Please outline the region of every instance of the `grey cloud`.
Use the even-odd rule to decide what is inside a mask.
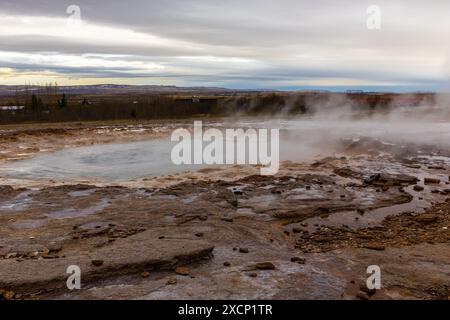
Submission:
[[[163,72],[138,74],[117,68],[106,70],[102,68],[69,68],[45,65],[34,66],[16,65],[15,70],[49,70],[63,74],[75,73],[81,77],[99,76],[152,77],[185,78],[186,81],[236,83],[240,86],[244,83],[249,87],[259,84],[288,80],[332,78],[348,78],[371,81],[409,83],[427,86],[437,84],[442,80],[431,68],[428,74],[412,75],[418,62],[433,65],[433,54],[444,56],[450,34],[450,3],[446,0],[377,1],[382,10],[383,26],[379,32],[369,32],[365,26],[366,15],[365,10],[373,1],[329,0],[308,1],[304,0],[290,0],[270,1],[266,0],[228,1],[196,0],[131,0],[127,1],[51,0],[2,0],[0,14],[64,17],[66,7],[71,4],[79,5],[82,10],[82,17],[89,22],[119,27],[172,39],[189,42],[196,46],[206,48],[206,55],[217,57],[233,57],[250,59],[259,63],[259,67],[249,70],[236,70],[237,66],[225,62],[214,64],[179,60],[179,56],[196,56],[205,54],[184,46],[173,48],[160,46],[148,47],[108,45],[87,42],[82,39],[72,40],[43,36],[24,36],[12,38],[0,33],[1,50],[23,52],[58,52],[62,54],[100,54],[127,55],[126,60],[149,61],[177,68],[191,68],[185,71],[171,70]],[[314,58],[325,58],[323,67],[304,67],[310,54]],[[398,61],[404,58],[403,69],[399,68]],[[353,55],[359,59],[352,66]]]

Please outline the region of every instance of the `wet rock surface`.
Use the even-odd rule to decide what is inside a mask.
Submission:
[[[253,171],[240,168],[205,170],[196,176],[162,185],[149,180],[113,185],[80,184],[50,185],[28,188],[5,185],[0,188],[0,297],[6,299],[62,298],[67,299],[206,299],[383,299],[396,298],[447,299],[449,284],[450,202],[446,202],[448,194],[448,165],[439,158],[423,158],[413,151],[390,150],[391,146],[363,139],[343,146],[350,156],[327,157],[311,164],[284,162],[279,173],[274,177],[254,176]],[[366,267],[379,264],[383,272],[383,288],[375,292],[366,292],[360,288],[367,278]],[[82,290],[71,291],[66,288],[67,268],[70,264],[80,266],[82,274]],[[380,155],[380,148],[390,155]]]

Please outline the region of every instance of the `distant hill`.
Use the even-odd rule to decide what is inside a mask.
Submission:
[[[232,93],[238,91],[224,88],[208,87],[184,87],[170,86],[148,85],[128,85],[106,84],[102,84],[100,85],[91,85],[69,86],[58,86],[59,92],[64,92],[70,94],[130,94],[134,93],[138,94],[147,93],[224,93]],[[0,95],[13,95],[17,92],[22,93],[27,90],[31,92],[45,90],[45,86],[25,85],[0,85]]]

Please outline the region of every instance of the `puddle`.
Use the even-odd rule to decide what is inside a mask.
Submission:
[[[69,196],[74,197],[83,197],[88,196],[92,194],[97,190],[95,189],[90,189],[86,190],[74,191],[68,193]]]
[[[401,214],[406,212],[421,213],[432,206],[431,205],[430,201],[424,200],[423,194],[413,191],[413,186],[409,186],[404,190],[413,196],[413,198],[410,202],[391,206],[368,210],[361,214],[355,210],[338,212],[331,214],[327,217],[315,217],[304,220],[302,224],[306,223],[307,227],[302,227],[302,229],[312,232],[319,226],[340,227],[347,226],[352,229],[372,227],[380,225],[386,217]]]
[[[273,202],[277,200],[277,196],[270,194],[266,195],[264,195],[254,196],[248,199],[241,199],[239,202],[241,206],[246,207],[253,207],[251,208],[260,207],[269,207]]]
[[[187,204],[191,203],[196,200],[199,196],[197,195],[193,195],[188,197],[187,197],[181,200],[182,203]]]
[[[38,219],[34,220],[21,220],[13,223],[13,227],[17,229],[35,229],[43,226],[47,224],[48,223],[48,219]]]
[[[49,213],[46,215],[50,218],[57,219],[72,218],[91,215],[98,213],[102,211],[107,207],[110,205],[110,199],[102,199],[95,204],[95,205],[84,209],[80,209],[70,208]]]
[[[268,221],[273,221],[275,218],[267,214],[260,213],[256,213],[252,208],[244,207],[242,207],[237,209],[235,214],[233,214],[233,218],[242,217],[253,219],[256,220],[265,221],[270,222]]]
[[[304,187],[306,188],[296,188],[291,190],[288,195],[286,195],[285,199],[290,200],[316,201],[321,200],[327,200],[329,199],[327,190],[325,190],[317,188],[308,188]]]
[[[7,211],[20,211],[25,209],[29,207],[33,200],[32,197],[29,196],[33,194],[33,191],[26,191],[7,201],[3,201],[1,205],[0,206],[0,210]]]

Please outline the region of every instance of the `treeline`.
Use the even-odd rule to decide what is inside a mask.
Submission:
[[[49,122],[82,121],[132,119],[155,119],[182,118],[200,116],[255,115],[287,115],[313,113],[322,108],[337,108],[344,106],[359,110],[376,110],[385,109],[401,105],[408,105],[433,104],[434,96],[430,94],[403,95],[399,94],[374,94],[356,93],[350,94],[313,92],[303,93],[251,93],[216,96],[212,95],[196,96],[169,94],[127,95],[94,95],[84,96],[70,95],[60,91],[54,86],[40,92],[28,92],[14,97],[14,101],[0,99],[0,123]],[[3,107],[15,105],[22,108],[9,109]]]

